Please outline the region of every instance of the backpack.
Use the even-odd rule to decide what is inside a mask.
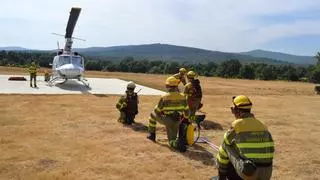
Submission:
[[[195,94],[194,92],[194,97],[198,98],[202,98],[202,90],[200,85],[200,81],[197,79],[193,80],[192,79],[192,83],[191,81]]]
[[[136,114],[134,115],[138,114],[137,98],[137,93],[134,93],[131,97],[131,99],[127,94],[126,98],[127,106],[127,112],[129,112],[131,114]]]

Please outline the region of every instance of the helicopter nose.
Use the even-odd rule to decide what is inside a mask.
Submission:
[[[70,64],[71,65],[66,65],[59,68],[59,72],[65,76],[68,77],[74,77],[78,76],[82,74],[83,70],[81,67],[76,67]]]
[[[80,75],[81,73],[82,72],[78,69],[62,69],[61,68],[60,73],[68,77]]]

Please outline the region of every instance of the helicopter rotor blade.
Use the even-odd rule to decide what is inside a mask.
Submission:
[[[80,14],[81,8],[79,8],[73,7],[71,10],[68,22],[66,29],[65,39],[66,38],[72,38],[72,36],[74,29],[75,26],[77,21]]]
[[[72,39],[78,39],[76,40],[87,41],[84,39],[76,37],[72,37]],[[64,37],[65,35],[60,34],[56,33],[52,33],[53,35],[62,36]]]
[[[87,40],[75,37],[72,37],[72,39],[77,39],[78,40],[85,41]]]
[[[60,36],[64,36],[64,35],[56,33],[51,33],[54,35]]]

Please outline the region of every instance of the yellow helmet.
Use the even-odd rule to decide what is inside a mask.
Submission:
[[[187,74],[187,78],[194,78],[196,75],[197,74],[193,71],[189,71]]]
[[[243,95],[238,95],[240,96],[234,96],[233,98],[233,102],[234,106],[240,109],[251,109],[252,107],[252,103],[248,97]]]
[[[176,78],[172,76],[166,79],[166,85],[169,86],[178,86],[180,81],[178,80],[180,79],[176,79]]]
[[[184,74],[188,71],[184,68],[181,68],[180,67],[179,72]]]

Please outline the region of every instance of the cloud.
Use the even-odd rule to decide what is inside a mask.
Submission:
[[[70,8],[78,5],[82,10],[73,36],[78,36],[87,40],[86,42],[76,41],[74,47],[105,46],[131,44],[152,43],[156,42],[190,46],[214,50],[227,51],[243,51],[258,48],[264,44],[281,38],[305,35],[318,35],[320,31],[320,20],[319,13],[314,16],[320,8],[320,1],[310,0],[303,1],[299,0],[244,0],[240,1],[228,0],[140,0],[97,0],[67,1],[59,0],[51,1],[31,0],[27,3],[22,0],[1,1],[3,11],[0,12],[1,23],[0,28],[1,46],[12,45],[19,45],[28,47],[54,49],[58,37],[49,34],[53,32],[64,33]],[[308,12],[308,16],[297,15]],[[284,16],[289,18],[279,18]]]

